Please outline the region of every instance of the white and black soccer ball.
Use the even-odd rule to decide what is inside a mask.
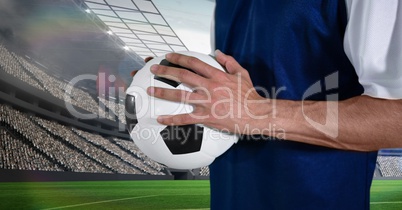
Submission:
[[[196,124],[183,126],[168,126],[159,124],[156,119],[158,115],[172,115],[192,112],[193,108],[191,105],[164,100],[149,96],[146,92],[147,88],[151,86],[168,88],[172,88],[193,91],[185,85],[168,79],[155,76],[150,71],[150,67],[155,64],[180,67],[169,62],[163,56],[152,59],[140,70],[136,73],[130,86],[126,92],[126,118],[128,130],[132,139],[142,152],[150,158],[171,168],[180,169],[192,169],[207,166],[213,162],[215,158],[219,156],[229,149],[238,139],[237,135],[221,132],[207,127],[200,124]],[[223,71],[223,67],[211,56],[199,53],[188,51],[179,53],[195,57]]]

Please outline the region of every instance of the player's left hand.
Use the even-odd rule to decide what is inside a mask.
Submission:
[[[224,72],[209,65],[194,57],[173,53],[167,54],[166,59],[170,62],[186,68],[192,69],[195,73],[177,68],[158,65],[152,65],[151,72],[158,76],[174,80],[185,84],[192,88],[193,92],[174,89],[168,89],[156,87],[150,87],[147,91],[149,95],[167,100],[191,104],[194,108],[193,113],[164,116],[158,116],[158,122],[162,124],[169,125],[203,124],[204,125],[229,132],[241,134],[258,134],[264,123],[271,113],[271,106],[269,106],[269,100],[259,95],[253,85],[247,70],[242,67],[233,57],[226,55],[218,50],[216,52],[216,59],[228,72]]]

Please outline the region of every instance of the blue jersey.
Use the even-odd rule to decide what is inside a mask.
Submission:
[[[327,76],[335,73],[337,77],[336,93],[340,101],[362,94],[363,90],[353,66],[344,53],[343,42],[347,21],[346,6],[344,0],[311,0],[307,1],[295,0],[217,0],[215,15],[215,38],[216,48],[234,57],[242,66],[248,70],[255,86],[268,90],[277,90],[275,97],[280,99],[303,100],[307,89],[316,82],[324,81]],[[210,167],[211,209],[361,209],[369,209],[369,193],[376,160],[377,152],[363,152],[345,151],[283,140],[254,140],[245,137],[224,154],[216,159]],[[329,93],[322,91],[309,95],[308,100],[326,101]],[[325,83],[321,83],[325,91]]]

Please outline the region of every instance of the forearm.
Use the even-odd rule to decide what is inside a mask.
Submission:
[[[386,100],[373,98],[366,96],[358,96],[347,100],[336,102],[310,101],[298,101],[276,100],[273,108],[275,112],[271,114],[270,123],[274,124],[276,129],[281,129],[284,133],[285,138],[289,140],[334,148],[350,150],[365,151],[373,151],[383,148],[402,147],[402,131],[400,124],[402,117],[402,100]],[[272,131],[266,130],[265,135],[273,135]]]
[[[220,64],[226,68],[227,73],[220,71],[193,57],[173,53],[166,55],[166,59],[175,64],[194,70],[197,74],[175,68],[160,66],[154,66],[150,69],[155,75],[172,79],[198,88],[201,91],[188,92],[181,90],[176,90],[154,87],[147,89],[149,95],[167,100],[192,104],[194,112],[175,115],[158,116],[158,122],[165,125],[177,125],[200,124],[233,133],[249,135],[258,134],[311,144],[341,149],[363,151],[373,151],[383,148],[402,147],[402,131],[399,124],[402,118],[402,100],[386,100],[363,96],[357,96],[347,100],[339,101],[295,101],[264,98],[255,90],[247,70],[240,66],[234,58],[217,51],[216,58]]]

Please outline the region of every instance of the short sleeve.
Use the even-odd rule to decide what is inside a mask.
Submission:
[[[348,23],[345,35],[344,45],[346,53],[354,67],[359,78],[359,81],[364,88],[364,94],[377,98],[396,99],[402,99],[402,1],[398,0],[346,0],[348,11]]]

